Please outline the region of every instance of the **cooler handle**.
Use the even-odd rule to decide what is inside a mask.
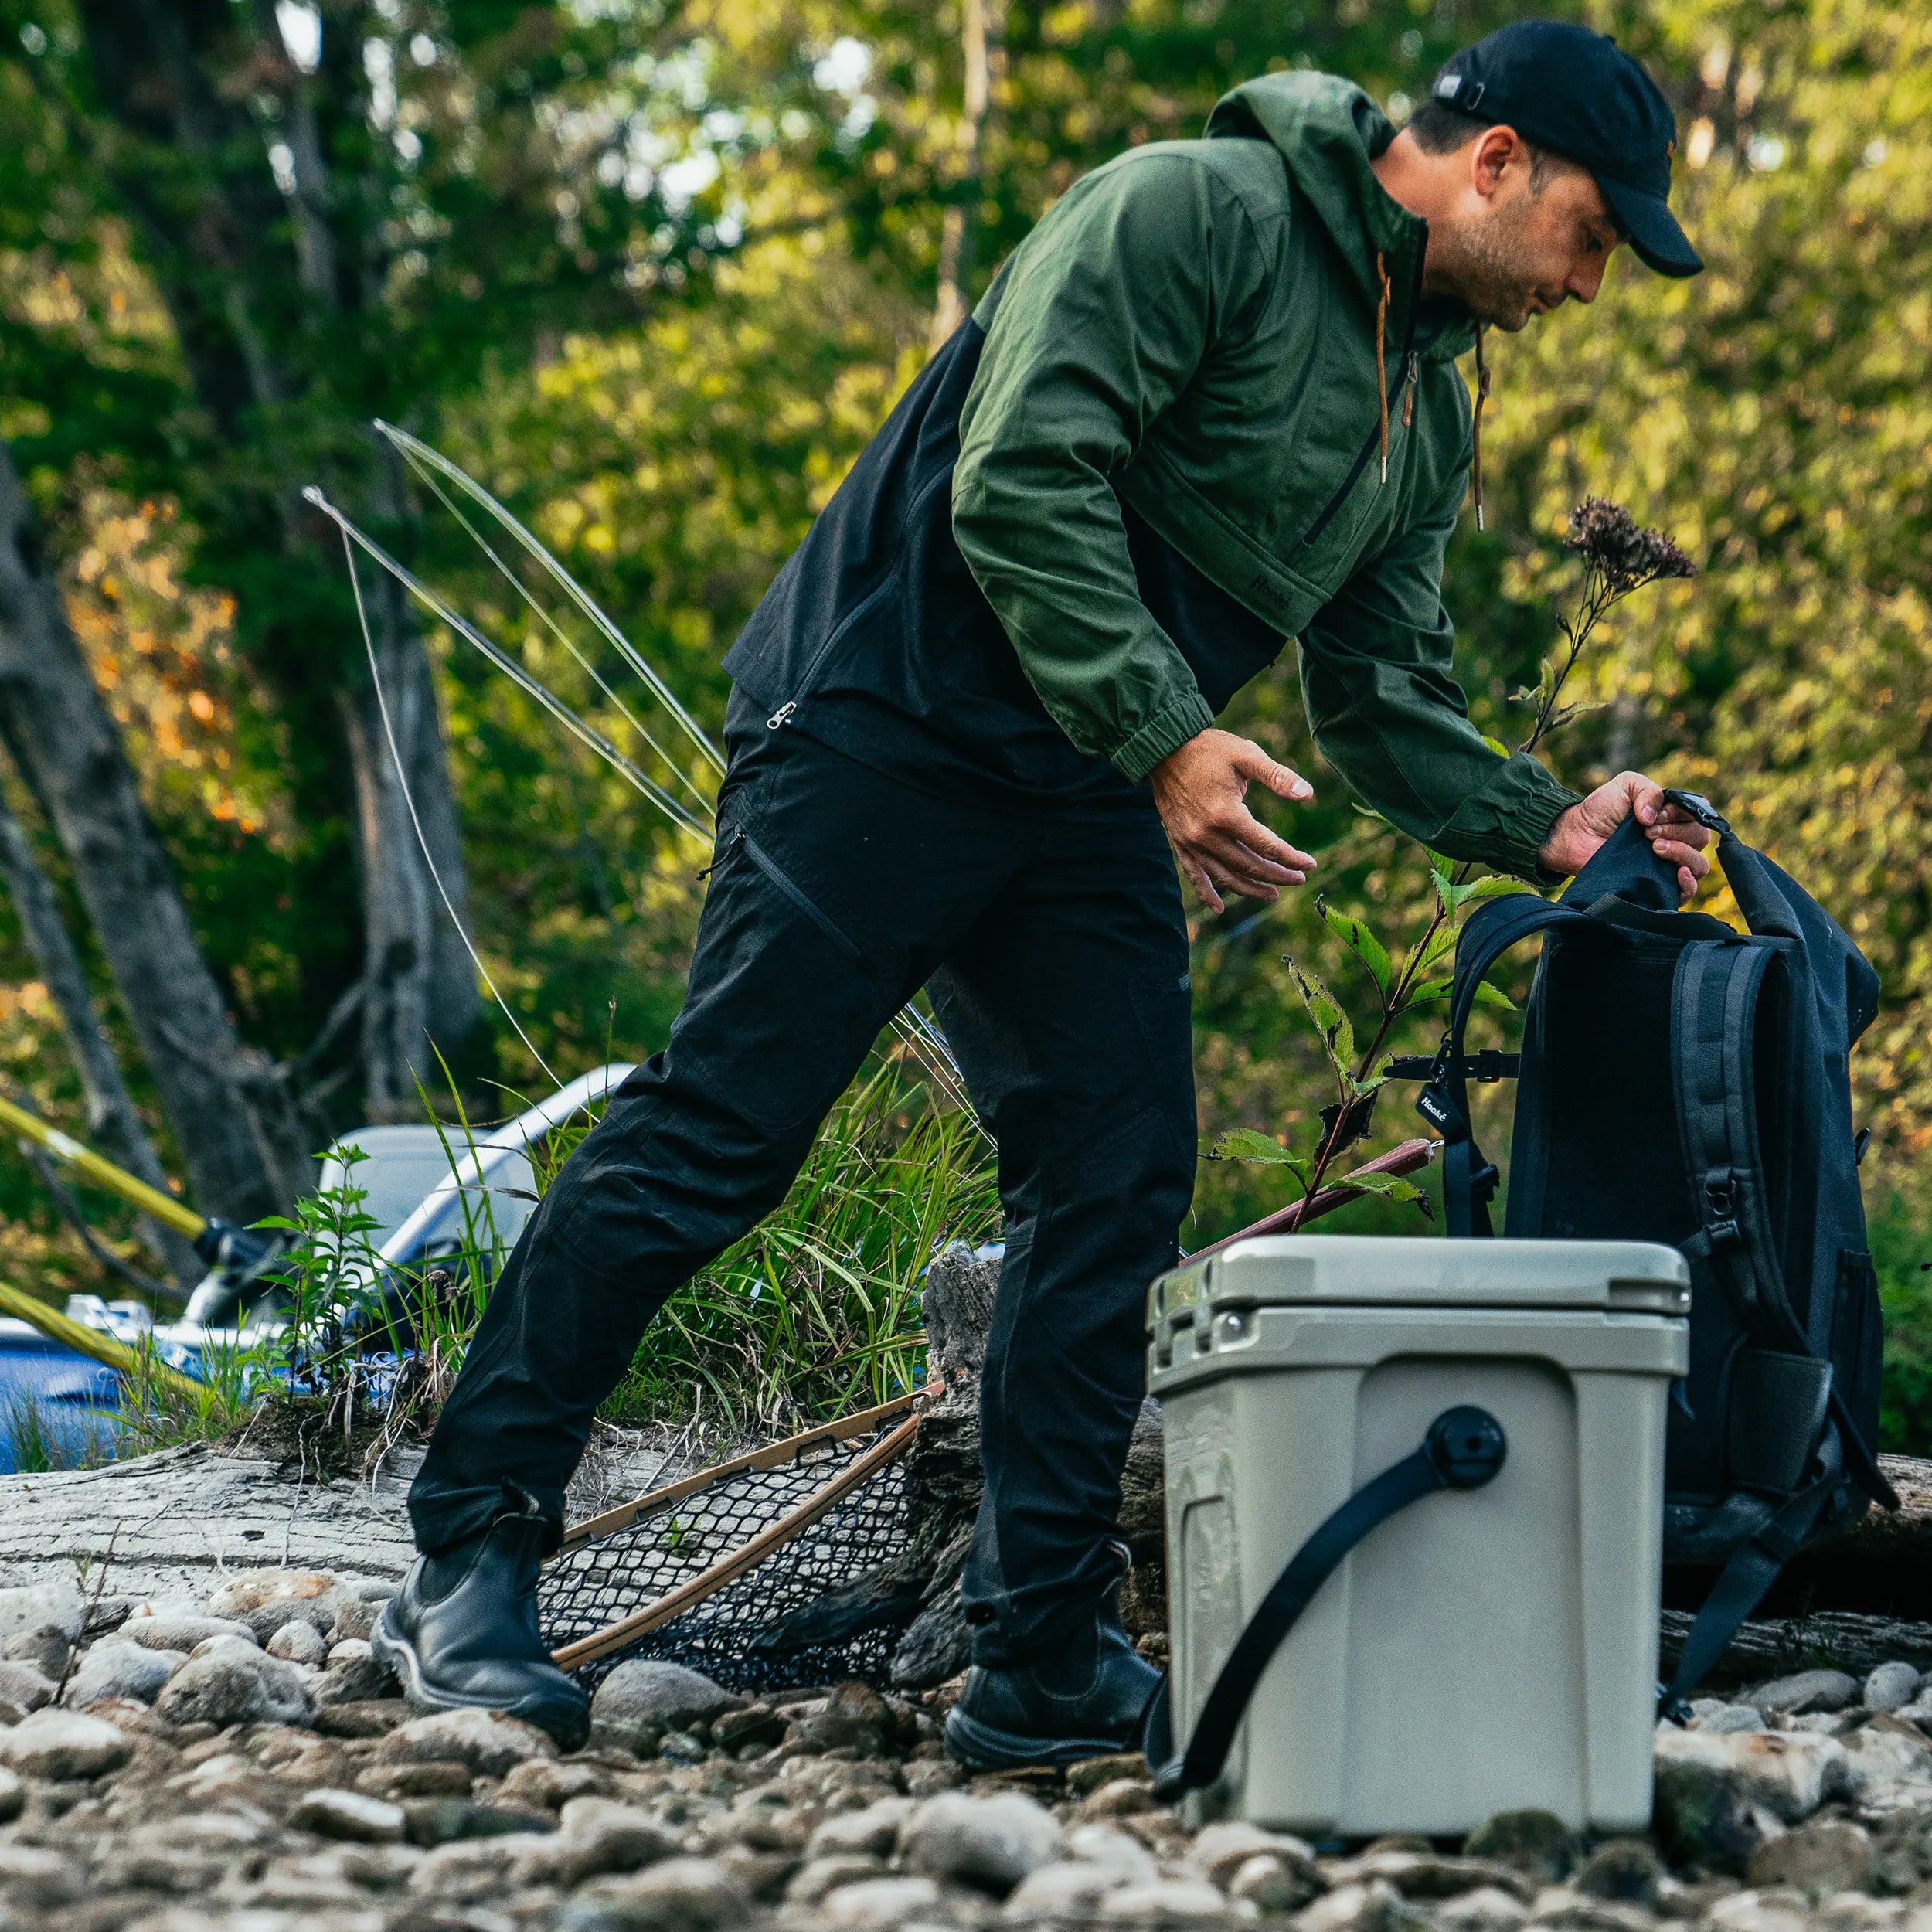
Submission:
[[[1507,1438],[1495,1418],[1481,1408],[1461,1405],[1437,1417],[1417,1450],[1379,1475],[1336,1509],[1307,1539],[1275,1581],[1242,1632],[1212,1686],[1184,1753],[1172,1751],[1168,1676],[1164,1674],[1143,1717],[1142,1750],[1154,1777],[1155,1797],[1165,1801],[1212,1784],[1221,1774],[1240,1723],[1261,1675],[1278,1648],[1328,1577],[1355,1546],[1386,1519],[1438,1489],[1471,1490],[1485,1486],[1500,1471],[1507,1456]]]

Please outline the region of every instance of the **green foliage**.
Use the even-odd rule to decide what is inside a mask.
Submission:
[[[825,1123],[784,1204],[674,1297],[646,1332],[628,1379],[601,1412],[614,1421],[690,1417],[694,1393],[729,1433],[787,1427],[800,1417],[828,1417],[920,1386],[924,1377],[920,1294],[925,1268],[947,1242],[980,1243],[995,1230],[998,1206],[990,1149],[975,1123],[957,1112],[933,1111],[893,1060],[849,1093]]]
[[[1872,1216],[1869,1233],[1886,1325],[1886,1352],[1882,1388],[1879,1446],[1891,1452],[1922,1457],[1932,1456],[1932,1236],[1925,1219],[1903,1196],[1893,1195]]]

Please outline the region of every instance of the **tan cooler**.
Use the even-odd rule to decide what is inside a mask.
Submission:
[[[1675,1250],[1650,1243],[1291,1236],[1247,1240],[1161,1278],[1150,1291],[1150,1384],[1165,1413],[1172,1744],[1185,1750],[1223,1661],[1289,1561],[1342,1506],[1420,1451],[1439,1419],[1493,1418],[1495,1461],[1460,1488],[1434,1486],[1370,1529],[1318,1584],[1260,1673],[1218,1779],[1192,1800],[1196,1815],[1232,1815],[1315,1838],[1460,1834],[1496,1813],[1534,1807],[1597,1832],[1642,1829],[1651,1818],[1665,1424],[1671,1382],[1688,1370],[1689,1269]]]

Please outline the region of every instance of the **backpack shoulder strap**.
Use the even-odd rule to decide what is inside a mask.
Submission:
[[[1701,1226],[1682,1247],[1688,1260],[1707,1261],[1747,1330],[1768,1345],[1810,1353],[1810,1345],[1791,1307],[1765,1206],[1757,1121],[1753,1044],[1757,1000],[1772,954],[1765,946],[1704,940],[1685,946],[1679,954],[1672,992],[1672,1048],[1680,1145]]]
[[[1430,1077],[1416,1103],[1417,1110],[1444,1138],[1444,1232],[1451,1237],[1489,1236],[1493,1231],[1488,1206],[1499,1175],[1476,1146],[1471,1128],[1468,1083],[1469,1066],[1464,1052],[1464,1035],[1479,985],[1502,954],[1533,934],[1587,921],[1589,915],[1577,906],[1519,894],[1488,902],[1471,914],[1458,937],[1449,1025]]]

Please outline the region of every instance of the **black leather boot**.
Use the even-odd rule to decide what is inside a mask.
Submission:
[[[1139,1656],[1119,1621],[1111,1591],[1090,1624],[1056,1651],[1013,1668],[974,1667],[968,1673],[964,1692],[946,1719],[944,1742],[948,1757],[968,1770],[985,1773],[1031,1765],[1063,1765],[1138,1748],[1143,1714],[1160,1680],[1160,1673]]]
[[[474,1708],[501,1712],[538,1726],[566,1751],[580,1748],[590,1734],[589,1700],[581,1687],[553,1664],[539,1634],[535,1593],[543,1525],[535,1515],[500,1516],[487,1532],[432,1556],[419,1556],[378,1621],[371,1639],[375,1656],[396,1675],[412,1706],[428,1712]]]

